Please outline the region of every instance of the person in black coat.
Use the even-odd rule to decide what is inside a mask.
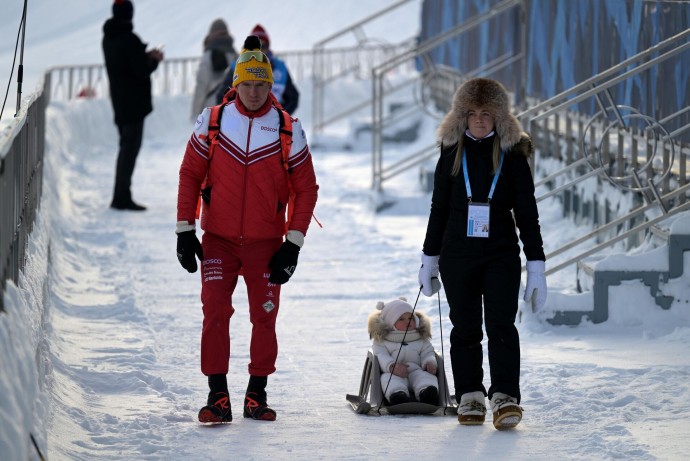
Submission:
[[[156,49],[146,52],[146,46],[133,31],[133,4],[128,0],[116,0],[111,8],[113,16],[104,23],[102,45],[110,87],[110,93],[114,114],[114,120],[119,133],[119,148],[113,197],[110,207],[120,210],[143,211],[145,207],[134,202],[131,195],[131,179],[143,137],[144,119],[153,110],[152,103],[150,74],[157,68],[158,64],[163,58],[163,53]]]
[[[522,418],[520,387],[520,350],[518,330],[515,326],[521,278],[521,261],[516,226],[527,261],[527,281],[524,299],[532,302],[534,309],[542,308],[546,300],[545,260],[533,179],[528,161],[533,152],[531,140],[515,117],[509,113],[509,98],[503,86],[492,79],[476,78],[464,83],[455,93],[451,109],[440,124],[437,133],[442,152],[436,166],[431,208],[423,250],[419,279],[424,295],[431,296],[441,288],[437,278],[440,273],[449,306],[449,315],[452,325],[450,354],[456,394],[459,398],[458,419],[461,424],[483,424],[486,412],[485,395],[490,399],[494,426],[498,429],[513,428]],[[487,334],[491,384],[488,394],[483,384],[483,323]]]

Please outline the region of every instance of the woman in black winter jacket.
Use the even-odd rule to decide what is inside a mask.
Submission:
[[[436,278],[440,272],[450,309],[449,315],[452,325],[450,352],[456,395],[460,398],[458,416],[460,424],[483,424],[486,412],[485,395],[489,397],[493,414],[493,424],[498,429],[511,428],[518,424],[522,416],[519,385],[520,357],[519,335],[515,326],[521,275],[521,262],[516,225],[523,245],[528,271],[525,300],[531,300],[535,308],[541,308],[546,300],[545,261],[532,175],[527,161],[534,151],[529,136],[523,132],[517,119],[509,113],[509,98],[503,86],[492,79],[476,78],[464,83],[455,93],[451,109],[437,130],[442,153],[436,167],[431,209],[423,251],[419,279],[424,295],[431,296],[441,288]],[[491,384],[488,394],[483,384],[482,321],[487,333]]]

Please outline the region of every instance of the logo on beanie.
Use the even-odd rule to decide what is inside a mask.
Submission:
[[[263,67],[249,67],[245,69],[248,73],[253,75],[256,79],[263,79],[265,80],[269,78],[267,70]]]

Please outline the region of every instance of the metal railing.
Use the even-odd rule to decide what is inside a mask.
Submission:
[[[401,0],[372,14],[352,25],[331,35],[316,43],[313,48],[314,65],[313,80],[312,121],[312,129],[314,133],[322,133],[325,127],[338,121],[342,120],[367,107],[372,103],[369,99],[362,99],[351,104],[336,113],[326,115],[325,101],[327,87],[338,79],[353,75],[363,79],[369,79],[373,68],[397,55],[413,47],[416,39],[413,37],[398,44],[376,43],[372,44],[370,39],[363,30],[365,26],[381,18],[400,7],[417,0]],[[339,66],[336,72],[329,68],[327,56],[330,51],[327,46],[338,40],[351,35],[355,37],[356,43],[355,48],[365,50],[371,59],[344,62]],[[407,63],[413,68],[415,63]]]
[[[690,147],[679,142],[676,137],[690,128],[688,123],[671,132],[665,128],[665,124],[686,112],[687,108],[658,120],[633,108],[616,104],[609,90],[621,82],[654,68],[663,62],[690,51],[690,28],[653,46],[561,93],[522,112],[517,116],[532,135],[535,146],[542,156],[560,160],[564,165],[534,185],[549,185],[551,190],[537,198],[538,202],[566,191],[577,191],[578,184],[591,177],[596,177],[600,187],[610,183],[622,194],[630,193],[637,194],[643,204],[632,209],[611,213],[611,220],[586,235],[566,244],[546,255],[549,260],[596,238],[601,243],[573,253],[565,260],[550,266],[548,274],[553,273],[626,239],[646,234],[653,225],[688,208],[688,189],[687,166]],[[572,108],[591,98],[595,99],[600,111],[591,117],[585,118]],[[644,213],[657,208],[659,216],[649,219]],[[536,160],[533,168],[540,168]]]
[[[28,238],[32,230],[40,200],[42,189],[44,146],[45,110],[47,103],[47,89],[50,85],[49,77],[44,83],[42,92],[34,93],[21,108],[10,127],[0,134],[0,311],[4,310],[2,294],[8,279],[18,284],[20,271],[24,268]]]
[[[634,209],[624,216],[617,218],[562,246],[546,255],[548,261],[578,246],[589,242],[602,233],[612,233],[612,235],[604,241],[588,248],[569,258],[552,265],[545,271],[545,276],[555,273],[605,249],[640,233],[649,231],[661,222],[681,212],[690,210],[690,201],[685,201],[664,213],[633,226],[622,232],[618,231],[619,227],[627,225],[636,218],[645,218],[645,213],[657,207],[656,203],[647,204]],[[660,198],[664,200],[673,200],[690,193],[690,185],[686,185]]]
[[[297,82],[310,78],[316,71],[320,72],[319,79],[331,81],[341,75],[346,68],[357,67],[368,71],[374,63],[379,62],[394,52],[387,47],[373,46],[328,49],[319,52],[318,63],[313,50],[301,50],[281,52],[275,54],[285,61],[293,79]],[[52,83],[49,92],[51,100],[70,100],[81,97],[107,97],[109,93],[108,79],[104,64],[85,64],[87,65],[59,66],[48,69],[46,74],[51,76]],[[193,94],[196,80],[196,74],[200,57],[167,58],[159,64],[159,68],[151,75],[153,94],[158,96],[189,95]],[[399,50],[393,46],[392,50]]]

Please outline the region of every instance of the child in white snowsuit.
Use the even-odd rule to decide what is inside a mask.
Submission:
[[[387,303],[379,302],[376,310],[370,314],[368,321],[368,332],[373,341],[373,352],[377,357],[381,371],[381,385],[386,399],[393,405],[413,401],[409,394],[412,390],[417,401],[434,405],[438,404],[438,395],[437,362],[434,348],[431,342],[431,322],[426,314],[419,312],[413,313],[413,307],[402,297]]]

